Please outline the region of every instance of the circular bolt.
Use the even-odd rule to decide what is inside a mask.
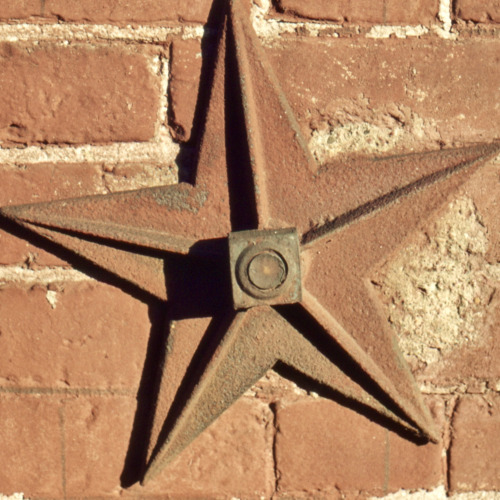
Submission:
[[[247,271],[249,281],[256,287],[261,290],[266,291],[273,290],[281,286],[286,279],[287,275],[287,267],[285,262],[281,256],[278,253],[271,250],[265,250],[252,258],[248,264]]]

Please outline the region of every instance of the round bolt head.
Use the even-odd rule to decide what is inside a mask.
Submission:
[[[264,291],[273,290],[281,286],[286,279],[287,275],[287,265],[281,255],[272,250],[266,250],[254,256],[248,265],[247,271],[250,282],[259,289]]]
[[[301,298],[301,283],[299,239],[295,228],[266,230],[249,230],[230,233],[228,237],[233,305],[235,309],[242,309],[256,306],[269,305],[288,304],[300,302]]]

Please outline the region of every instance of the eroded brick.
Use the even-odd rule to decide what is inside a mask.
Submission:
[[[135,412],[136,402],[134,398],[118,397],[95,397],[91,398],[79,397],[67,401],[65,405],[64,417],[66,484],[67,495],[77,497],[95,497],[113,494],[120,490],[120,477],[123,471]]]
[[[300,491],[334,491],[338,489],[345,491],[367,490],[376,493],[382,493],[385,479],[386,445],[386,431],[380,426],[374,424],[364,417],[331,401],[330,400],[306,400],[288,406],[278,407],[277,414],[276,460],[279,477],[279,491],[283,493],[292,493]]]
[[[101,180],[103,171],[95,164],[68,164],[64,165],[52,164],[32,164],[19,167],[10,167],[0,164],[0,206],[34,203],[59,199],[95,194],[102,192]],[[24,240],[0,229],[0,265],[14,265],[28,262],[32,265],[50,266],[65,265],[66,263],[52,254]]]
[[[323,44],[319,50],[317,41],[307,39],[299,42],[287,43],[268,51],[273,66],[303,129],[309,137],[314,130],[310,146],[320,161],[326,161],[330,155],[349,152],[376,154],[417,150],[489,141],[498,138],[498,129],[492,125],[500,120],[500,111],[491,106],[500,96],[497,82],[500,78],[500,65],[489,64],[485,72],[485,62],[498,60],[498,43],[493,40],[469,41],[459,44],[441,40],[338,40]]]
[[[18,0],[14,1],[5,1],[0,3],[0,20],[18,19],[41,15],[41,4],[40,0]]]
[[[467,40],[458,44],[438,39],[408,39],[358,40],[339,39],[322,43],[314,39],[302,39],[291,42],[283,41],[277,46],[266,48],[267,54],[302,129],[316,158],[322,163],[343,153],[382,154],[400,153],[498,140],[498,129],[492,125],[500,120],[500,110],[491,106],[500,96],[497,83],[500,78],[500,65],[492,63],[498,59],[498,43],[493,40]],[[177,101],[175,112],[185,120],[193,114],[193,103],[196,102],[198,85],[190,84],[190,94]],[[491,61],[486,72],[484,61]],[[182,127],[191,128],[184,120]]]
[[[338,22],[389,24],[428,24],[435,21],[438,9],[438,2],[434,0],[419,0],[412,2],[401,3],[397,0],[365,0],[354,2],[344,0],[333,2],[329,0],[314,0],[306,2],[299,0],[278,0],[277,4],[279,11],[305,18]]]
[[[459,18],[469,21],[484,23],[500,23],[500,0],[484,0],[480,1],[474,0],[458,0],[454,3],[455,15]]]
[[[201,69],[202,60],[200,43],[196,40],[175,40],[172,45],[171,72],[171,78],[169,90],[171,107],[170,110],[170,116],[172,132],[176,139],[186,141],[190,139],[197,99]]]
[[[410,440],[405,439],[390,431],[388,443],[388,451],[389,459],[387,487],[389,491],[426,489],[431,490],[446,482],[443,460],[443,443],[436,443],[416,444]],[[445,425],[445,408],[444,401],[438,397],[427,397],[426,401],[436,422],[443,430]]]
[[[150,328],[147,306],[112,286],[93,282],[61,283],[50,298],[55,304],[49,304],[46,288],[36,286],[30,290],[9,287],[0,290],[0,347],[1,385],[12,387],[101,388],[99,389],[120,388],[133,391],[138,387],[142,371]]]
[[[51,46],[36,48],[6,43],[0,45],[0,142],[29,144],[36,143],[100,143],[112,141],[146,141],[154,136],[160,99],[158,83],[148,66],[148,56],[128,50],[112,48]]]
[[[450,452],[450,486],[453,491],[499,490],[500,486],[500,476],[498,472],[500,468],[500,395],[489,394],[485,396],[468,396],[461,398],[452,420],[452,438]]]
[[[212,4],[210,0],[189,0],[181,2],[174,0],[120,0],[112,2],[102,2],[95,0],[81,0],[77,2],[70,0],[20,0],[10,1],[0,7],[0,19],[9,19],[24,18],[32,16],[40,16],[45,18],[76,22],[109,23],[124,24],[138,22],[185,21],[202,23],[206,21]]]
[[[62,454],[59,407],[60,403],[56,398],[8,394],[2,393],[0,397],[0,413],[1,417],[0,428],[0,491],[4,494],[8,495],[21,491],[25,494],[26,498],[42,497],[63,498]]]
[[[444,480],[441,458],[442,445],[431,444],[419,445],[406,439],[359,414],[332,401],[322,399],[316,400],[307,399],[290,405],[278,406],[276,452],[277,466],[279,474],[279,490],[284,496],[302,491],[315,491],[332,494],[341,491],[345,493],[363,491],[377,495],[401,489],[435,488]],[[442,414],[442,407],[436,411]]]
[[[242,398],[225,412],[153,480],[144,487],[135,486],[126,492],[134,498],[148,494],[169,494],[171,498],[242,498],[249,499],[270,498],[274,490],[273,441],[272,414],[268,406],[258,401]]]

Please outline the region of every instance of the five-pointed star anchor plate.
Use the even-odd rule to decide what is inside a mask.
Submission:
[[[439,440],[438,432],[383,317],[369,280],[371,271],[382,262],[486,160],[499,152],[498,145],[481,145],[470,148],[358,161],[321,167],[314,162],[297,122],[249,22],[249,13],[242,0],[231,0],[229,5],[216,59],[205,127],[200,147],[195,182],[4,209],[3,215],[76,253],[162,299],[168,300],[176,328],[171,328],[151,433],[152,440],[145,480],[151,479],[271,368],[282,367],[334,392],[339,398],[427,439]],[[250,246],[263,245],[263,252],[253,250],[242,269],[233,269],[241,259],[228,259],[227,240],[237,239],[240,230]],[[225,300],[233,281],[233,290],[242,284],[237,275],[248,271],[249,280],[264,293],[253,294],[250,302],[232,303]],[[273,235],[284,234],[294,240],[289,254],[273,247]],[[279,289],[290,271],[295,275],[284,299]],[[206,338],[217,341],[216,349],[207,348]],[[198,318],[211,315],[210,324]],[[181,400],[181,411],[171,410]]]

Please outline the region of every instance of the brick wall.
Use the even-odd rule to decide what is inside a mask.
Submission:
[[[416,238],[421,244],[397,255],[379,271],[380,300],[443,436],[439,444],[417,445],[343,406],[305,391],[271,371],[152,483],[125,488],[141,463],[140,425],[146,418],[137,404],[147,390],[156,353],[163,341],[162,306],[87,268],[72,268],[65,255],[0,225],[0,494],[24,493],[26,498],[281,498],[347,498],[417,493],[412,498],[484,498],[500,497],[500,210],[500,159],[492,160]],[[217,27],[211,1],[137,0],[107,2],[91,0],[0,0],[0,206],[57,199],[175,183],[188,164],[200,130],[194,120],[202,62],[212,55]],[[500,133],[500,3],[496,0],[375,0],[354,2],[345,0],[254,0],[254,25],[317,160],[324,164],[346,154],[397,154],[498,140]],[[444,248],[440,262],[432,262],[438,248]],[[437,283],[432,292],[421,289]]]

